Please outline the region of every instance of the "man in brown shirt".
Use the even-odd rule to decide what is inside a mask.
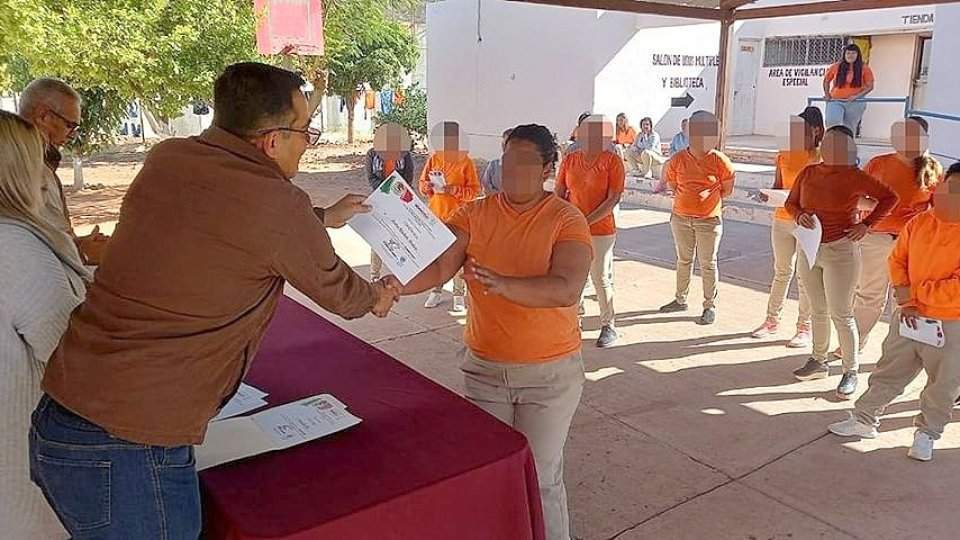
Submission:
[[[20,97],[19,115],[34,124],[43,136],[47,145],[45,160],[47,167],[45,171],[43,217],[58,229],[64,231],[74,239],[81,256],[88,264],[97,265],[109,237],[100,233],[97,226],[90,235],[76,236],[73,231],[62,184],[56,172],[62,159],[59,149],[75,136],[80,127],[81,117],[81,96],[63,81],[51,78],[40,78],[28,83]]]
[[[97,524],[98,538],[196,538],[200,530],[200,505],[191,445],[202,442],[208,422],[235,391],[251,362],[287,281],[327,310],[349,319],[371,313],[385,317],[400,292],[394,277],[370,285],[336,255],[324,225],[339,226],[362,208],[362,197],[350,196],[325,211],[313,209],[308,195],[290,182],[308,143],[315,143],[319,133],[309,129],[310,113],[297,74],[264,64],[246,63],[229,66],[216,82],[214,125],[198,137],[164,141],[153,148],[123,201],[120,220],[84,305],[73,314],[66,334],[47,366],[43,386],[46,394],[35,412],[31,439],[32,474],[73,537]]]

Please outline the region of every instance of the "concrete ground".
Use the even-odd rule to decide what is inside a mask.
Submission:
[[[721,283],[718,324],[705,329],[691,322],[700,312],[661,316],[656,308],[671,299],[674,287],[674,255],[666,212],[626,207],[621,214],[616,267],[616,303],[622,340],[616,348],[602,351],[595,348],[597,305],[588,300],[584,352],[588,383],[566,449],[566,476],[574,533],[581,539],[860,539],[956,538],[960,518],[952,489],[960,475],[960,429],[949,427],[931,463],[912,462],[905,455],[912,438],[911,420],[923,381],[918,379],[892,408],[876,441],[842,440],[826,433],[826,424],[842,418],[851,404],[836,401],[837,369],[828,380],[799,383],[789,374],[806,356],[783,347],[798,308],[795,300],[789,300],[784,316],[787,329],[777,340],[753,341],[748,333],[763,320],[772,266],[767,227],[728,221],[720,255]],[[386,320],[369,319],[337,323],[445,386],[459,392],[461,377],[457,369],[463,322],[442,308],[424,310],[421,298],[404,299]],[[369,249],[351,230],[343,229],[333,233],[338,252],[361,272],[367,271]],[[873,370],[887,326],[878,326],[865,354],[863,373]],[[691,296],[693,306],[701,291],[696,277]]]

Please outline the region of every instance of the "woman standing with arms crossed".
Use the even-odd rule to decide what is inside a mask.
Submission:
[[[796,238],[793,234],[796,224],[785,208],[777,208],[771,230],[771,240],[773,249],[775,273],[769,296],[766,321],[751,335],[758,340],[779,333],[782,310],[795,272],[798,248]],[[824,125],[822,113],[815,107],[809,107],[790,121],[790,150],[779,152],[776,159],[776,176],[773,189],[791,190],[799,174],[808,166],[821,162],[820,144],[824,135]],[[807,348],[811,343],[811,314],[810,303],[802,280],[798,280],[799,298],[799,310],[796,333],[788,343],[787,348]]]
[[[822,379],[829,375],[827,364],[831,333],[831,318],[838,333],[842,349],[844,374],[838,386],[837,396],[848,400],[856,390],[859,365],[859,337],[853,312],[854,293],[861,266],[860,242],[867,234],[869,229],[890,213],[897,203],[897,195],[886,186],[856,167],[856,151],[852,132],[844,126],[836,126],[827,130],[822,144],[823,163],[809,166],[799,175],[784,206],[800,227],[811,229],[822,226],[822,237],[816,258],[811,265],[805,253],[800,254],[799,271],[810,301],[813,313],[813,357],[793,373],[798,380]],[[857,206],[864,196],[878,201],[875,209],[861,222]]]
[[[503,191],[467,205],[448,222],[457,237],[455,244],[403,289],[405,295],[416,294],[446,281],[465,266],[472,301],[465,336],[466,348],[463,368],[466,398],[528,437],[535,459],[548,540],[570,540],[569,518],[563,476],[563,450],[573,415],[578,407],[585,378],[581,354],[581,339],[576,308],[591,262],[591,234],[585,218],[575,207],[542,189],[557,160],[557,147],[553,135],[542,125],[522,125],[515,128],[508,139],[503,158]]]
[[[849,44],[844,49],[841,61],[831,66],[826,72],[823,82],[823,88],[826,101],[826,126],[831,127],[838,125],[844,125],[856,136],[858,128],[866,108],[866,102],[856,101],[873,91],[875,84],[874,74],[869,66],[865,65],[860,47],[855,44]]]
[[[928,151],[928,123],[920,117],[913,117],[895,123],[892,128],[892,141],[896,152],[875,157],[865,166],[865,171],[893,190],[899,196],[899,203],[888,216],[875,224],[861,244],[863,265],[858,284],[854,310],[860,337],[860,350],[864,348],[870,333],[879,320],[886,308],[890,292],[890,276],[886,263],[901,231],[912,218],[928,210],[934,193],[943,173],[943,167]]]
[[[44,143],[38,130],[22,118],[0,110],[0,246],[0,322],[0,423],[0,515],[4,538],[66,538],[67,534],[38,488],[30,482],[28,443],[32,411],[42,394],[40,385],[47,362],[66,329],[70,314],[85,296],[85,282],[91,280],[71,237],[42,218],[44,173]]]

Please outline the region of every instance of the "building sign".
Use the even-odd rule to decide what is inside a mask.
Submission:
[[[904,26],[923,25],[933,25],[935,21],[935,16],[933,12],[921,14],[905,15],[901,17]]]
[[[785,87],[806,87],[811,86],[811,78],[818,80],[812,85],[816,86],[820,83],[828,68],[827,66],[816,67],[811,65],[810,67],[776,68],[767,69],[767,74],[768,78],[780,81],[780,86]]]
[[[322,55],[324,51],[322,0],[254,0],[255,11],[258,17],[257,34],[257,46],[259,54],[268,55],[279,54],[281,51],[303,55]]]
[[[687,67],[716,68],[719,63],[719,55],[693,55],[655,53],[651,54],[651,65],[655,67]],[[705,89],[706,85],[702,76],[660,76],[662,88],[667,89]]]

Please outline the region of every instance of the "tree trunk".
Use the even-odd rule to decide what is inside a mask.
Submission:
[[[354,141],[354,130],[355,108],[357,101],[357,92],[353,92],[348,99],[347,106],[348,119],[347,130],[347,142],[351,145]]]
[[[84,181],[83,170],[82,157],[74,153],[73,161],[74,173],[74,189],[77,191],[84,189]]]

